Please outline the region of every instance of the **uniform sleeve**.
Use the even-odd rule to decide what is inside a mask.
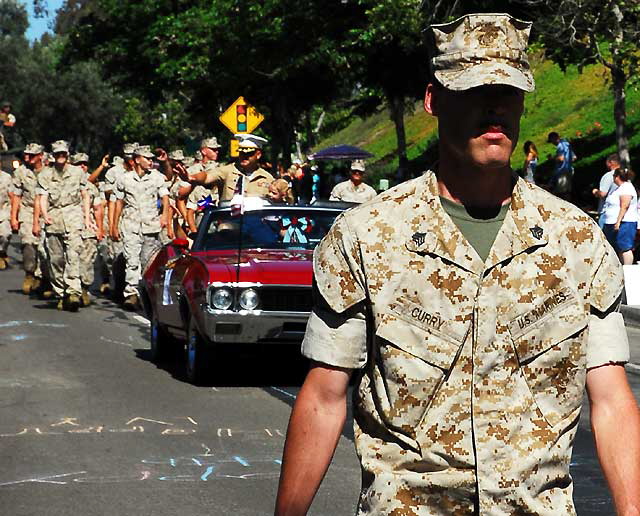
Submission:
[[[302,354],[313,360],[335,366],[353,369],[363,367],[367,361],[366,332],[366,321],[363,302],[366,298],[364,277],[361,268],[358,249],[344,216],[339,216],[331,230],[318,246],[314,254],[314,307],[308,323],[302,346]]]
[[[123,200],[125,196],[124,187],[122,183],[121,179],[117,179],[113,187],[113,194],[115,194],[116,199],[119,200]]]
[[[12,186],[11,191],[14,195],[21,196],[23,195],[24,191],[22,179],[21,179],[20,175],[16,173],[14,175],[12,179]]]
[[[206,177],[205,182],[206,186],[223,183],[226,177],[227,173],[226,167],[217,167],[206,170]]]
[[[619,260],[614,251],[604,238],[602,232],[594,229],[594,233],[597,252],[595,257],[590,292],[591,315],[589,317],[589,335],[587,343],[587,368],[593,368],[612,363],[623,363],[629,361],[629,344],[622,314],[617,311],[619,301],[623,287],[623,278],[622,269]]]
[[[335,185],[332,190],[330,194],[329,200],[334,201],[340,201],[339,193],[339,189],[338,186],[340,185]]]
[[[89,186],[88,187],[89,183],[87,177],[89,176],[82,171],[81,170],[80,178],[79,187],[80,185],[80,190],[88,190]]]
[[[35,191],[36,196],[37,195],[41,195],[48,196],[48,192],[47,185],[45,179],[44,174],[40,173],[37,178],[37,183]]]
[[[158,197],[161,198],[165,196],[169,196],[169,189],[167,185],[167,182],[163,179],[159,179],[158,182]]]

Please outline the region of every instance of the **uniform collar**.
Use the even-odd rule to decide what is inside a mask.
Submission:
[[[486,262],[483,262],[477,253],[444,210],[441,204],[436,174],[430,171],[425,174],[424,181],[420,183],[422,192],[418,192],[419,205],[414,212],[415,216],[410,219],[413,232],[409,237],[406,247],[411,252],[435,254],[472,272],[479,274],[497,264],[532,248],[547,244],[547,239],[544,218],[544,207],[534,198],[533,187],[519,177],[513,190],[510,208],[497,235]]]

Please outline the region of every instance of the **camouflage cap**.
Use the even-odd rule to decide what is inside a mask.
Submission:
[[[431,37],[430,67],[435,77],[446,89],[461,91],[483,85],[500,84],[511,86],[529,92],[534,91],[535,85],[526,52],[529,35],[532,23],[516,19],[507,14],[467,14],[450,23],[433,25],[429,29]]]
[[[155,157],[155,156],[151,150],[149,145],[138,145],[133,152],[134,155],[141,156],[151,159]]]
[[[123,158],[119,156],[114,156],[112,159],[112,165],[114,166],[118,165],[122,165],[124,162]]]
[[[203,157],[202,153],[199,150],[195,152],[195,160],[200,161],[202,161]]]
[[[89,156],[85,153],[77,153],[72,156],[71,156],[70,160],[72,164],[84,163],[88,163],[89,159]]]
[[[52,161],[52,157],[50,153],[44,152],[43,155],[42,159],[43,163],[49,162]]]
[[[24,150],[25,155],[26,154],[35,155],[40,154],[44,152],[44,146],[41,145],[37,143],[30,143],[28,144],[27,144]]]
[[[351,170],[359,171],[361,172],[365,172],[365,164],[364,160],[354,160],[351,164]]]
[[[134,143],[125,143],[123,146],[123,154],[126,156],[131,156],[133,155],[136,148],[137,146],[138,148],[138,143],[136,142]]]
[[[69,144],[67,141],[63,140],[59,140],[54,142],[51,144],[52,149],[52,153],[64,152],[68,153],[69,151]]]
[[[200,147],[203,148],[219,149],[221,146],[218,142],[216,137],[210,137],[208,138],[204,138],[201,142]]]
[[[178,149],[173,151],[168,154],[169,159],[171,159],[175,161],[183,161],[185,157],[182,149]]]
[[[195,164],[195,158],[188,156],[187,156],[181,161],[183,161],[183,165],[188,168]]]

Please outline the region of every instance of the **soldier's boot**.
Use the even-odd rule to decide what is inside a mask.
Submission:
[[[107,282],[100,284],[99,290],[100,294],[105,296],[109,294],[111,290],[110,284]]]
[[[31,293],[32,292],[40,292],[42,288],[42,281],[40,278],[34,277],[32,283]]]
[[[81,302],[81,301],[80,297],[74,294],[71,294],[66,297],[66,310],[70,311],[71,312],[77,312],[80,306]]]
[[[80,297],[82,307],[86,307],[90,306],[91,302],[91,298],[89,293],[86,289],[82,288],[82,293]]]
[[[32,273],[27,272],[26,274],[25,272],[25,277],[22,284],[22,292],[27,295],[32,291],[35,278],[34,277]]]
[[[134,294],[126,297],[123,304],[124,309],[131,311],[135,311],[137,308],[139,303],[138,296]]]
[[[8,268],[8,258],[5,256],[0,256],[0,270],[4,270]]]
[[[59,299],[56,306],[57,310],[59,310],[61,311],[65,309],[65,303],[63,299],[61,299],[63,298]]]
[[[43,290],[41,295],[44,300],[48,300],[52,299],[55,295],[54,291],[50,288],[47,288]]]

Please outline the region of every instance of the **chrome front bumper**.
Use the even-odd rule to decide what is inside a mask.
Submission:
[[[207,307],[204,311],[204,329],[209,340],[215,343],[298,343],[302,340],[310,312],[297,312],[246,310],[237,311],[227,310],[218,310]]]

